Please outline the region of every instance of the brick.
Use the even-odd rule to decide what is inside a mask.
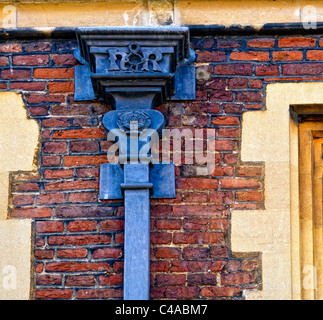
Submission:
[[[237,176],[246,177],[261,177],[263,172],[263,168],[262,167],[254,166],[244,166],[236,168]]]
[[[183,258],[187,260],[197,260],[195,259],[202,260],[207,259],[209,254],[209,250],[208,248],[196,247],[185,247],[183,250]]]
[[[35,292],[35,299],[70,299],[72,298],[73,290],[71,289],[36,289]]]
[[[94,275],[74,275],[72,276],[67,276],[65,281],[65,285],[68,286],[91,286],[95,285],[96,281]]]
[[[236,192],[236,200],[239,201],[262,201],[263,199],[262,192],[260,191],[249,191],[245,192]]]
[[[253,91],[246,91],[242,92],[238,92],[236,95],[236,101],[239,102],[261,102],[263,101],[263,97],[262,93]]]
[[[84,248],[80,248],[76,249],[61,249],[57,250],[57,257],[60,258],[84,258],[87,256],[88,252],[88,250]]]
[[[98,142],[89,140],[83,140],[81,141],[72,141],[70,144],[70,150],[73,152],[94,152],[98,150]]]
[[[2,56],[0,58],[0,66],[4,66],[9,65],[9,61],[8,57]]]
[[[222,51],[203,51],[198,53],[197,60],[195,61],[200,62],[217,62],[226,61],[226,53]]]
[[[70,124],[70,119],[66,118],[58,118],[54,117],[56,118],[43,119],[42,122],[42,126],[48,128],[66,127],[68,127]]]
[[[40,260],[49,259],[53,259],[54,257],[54,250],[36,250],[35,249],[34,254],[35,259]]]
[[[262,76],[266,76],[279,75],[279,67],[275,65],[258,65],[255,67],[255,71],[256,75]]]
[[[212,205],[213,206],[199,205],[181,205],[177,206],[173,206],[173,215],[176,216],[217,216],[222,214],[222,206],[218,206]]]
[[[122,298],[124,292],[120,289],[81,289],[77,291],[76,296],[77,299],[101,299],[118,298]]]
[[[1,77],[4,79],[29,79],[31,76],[31,72],[30,70],[18,69],[11,69],[7,70],[2,70],[1,73]]]
[[[217,259],[222,258],[227,258],[229,256],[228,249],[227,247],[215,246],[217,247],[211,247],[210,250],[210,257],[213,258]]]
[[[212,117],[212,124],[219,125],[227,126],[230,125],[239,125],[240,123],[240,117],[232,116],[216,116]]]
[[[156,228],[160,230],[179,230],[181,226],[181,221],[179,220],[172,219],[162,220],[160,219],[156,221]]]
[[[11,210],[11,217],[16,218],[43,218],[50,217],[52,214],[52,210],[49,208],[33,208],[25,207],[23,208],[15,208]]]
[[[63,203],[66,201],[65,198],[65,194],[54,193],[51,193],[47,194],[40,194],[38,198],[38,204],[56,204]]]
[[[74,83],[72,82],[50,82],[49,81],[48,86],[49,93],[65,93],[74,92]]]
[[[98,177],[99,175],[99,168],[80,168],[76,170],[77,174],[76,172],[77,177],[82,178],[87,178]]]
[[[53,61],[55,65],[73,65],[73,66],[78,64],[78,62],[75,58],[73,54],[54,54],[52,57]]]
[[[31,195],[14,195],[12,199],[13,204],[18,205],[30,205],[34,203],[35,197]]]
[[[91,156],[79,155],[77,156],[65,156],[64,159],[64,166],[73,166],[71,167],[77,166],[81,166],[94,165],[98,166],[103,163],[106,163],[107,161],[107,156],[105,155],[99,155],[95,156],[93,155]]]
[[[177,232],[179,233],[174,233],[173,240],[174,244],[196,244],[217,243],[222,243],[224,239],[224,235],[221,233],[217,233],[203,232],[205,233],[197,232]]]
[[[210,223],[210,229],[213,230],[222,230],[222,231],[227,229],[228,227],[228,220],[226,219],[212,219]]]
[[[87,192],[79,192],[75,193],[72,193],[68,195],[68,202],[77,203],[84,203],[93,202],[97,202],[98,198],[98,194],[97,193]]]
[[[280,51],[278,52],[273,52],[273,61],[301,61],[303,58],[303,52],[301,51]]]
[[[33,191],[39,191],[39,183],[33,182],[26,182],[22,183],[21,182],[13,184],[13,191],[16,192]]]
[[[36,275],[36,284],[39,285],[60,285],[62,282],[63,277],[60,275],[46,274]]]
[[[75,232],[90,231],[95,231],[97,227],[97,222],[95,221],[90,221],[78,220],[74,220],[76,221],[72,221],[67,224],[67,230],[71,232]]]
[[[281,47],[311,47],[315,46],[315,39],[302,37],[288,37],[290,38],[286,38],[278,39],[278,46]]]
[[[200,289],[197,287],[173,286],[171,287],[167,287],[165,291],[165,298],[172,299],[191,299],[199,297]]]
[[[3,53],[17,53],[22,51],[22,47],[21,44],[15,43],[3,43],[5,44],[0,44],[0,52]]]
[[[112,267],[107,263],[102,263],[96,262],[92,263],[86,262],[77,262],[72,261],[68,262],[53,262],[49,263],[45,266],[45,270],[48,272],[79,272],[98,271],[111,271]]]
[[[31,115],[36,116],[41,116],[48,115],[49,113],[49,106],[37,106],[35,107],[28,107],[28,109]]]
[[[306,53],[306,58],[309,60],[313,60],[318,61],[323,60],[323,51],[321,50],[308,50]]]
[[[219,128],[217,132],[217,136],[222,138],[229,137],[236,138],[234,137],[239,137],[240,133],[240,128],[230,127],[232,128],[225,127],[221,127],[223,128]]]
[[[61,157],[59,156],[53,155],[49,155],[47,156],[43,155],[41,161],[43,166],[59,166],[61,163]]]
[[[263,80],[249,80],[249,88],[257,88],[259,89],[263,87]]]
[[[61,95],[47,94],[38,94],[35,93],[31,94],[25,95],[26,101],[30,104],[53,103],[61,103],[65,102],[65,96]]]
[[[217,47],[220,48],[237,48],[241,46],[242,45],[242,41],[237,39],[223,38],[225,39],[218,39],[217,42]]]
[[[158,259],[175,259],[180,258],[181,254],[181,253],[180,249],[171,247],[157,247],[155,253],[155,257]]]
[[[156,285],[165,286],[181,285],[185,285],[186,277],[186,275],[184,274],[157,274],[156,277]]]
[[[210,101],[233,101],[233,96],[231,91],[212,91],[210,94]]]
[[[261,185],[259,181],[253,179],[235,178],[224,178],[222,179],[221,180],[221,188],[226,189],[237,189],[244,188],[253,189],[257,189],[261,187]]]
[[[238,273],[222,274],[221,275],[221,283],[225,285],[231,284],[229,285],[238,284],[249,284],[255,282],[256,276],[257,275],[256,273],[248,272],[236,272]]]
[[[77,180],[75,181],[65,181],[53,182],[45,183],[45,190],[50,191],[68,190],[87,189],[93,189],[97,187],[97,182],[95,181],[87,181]]]
[[[112,286],[119,285],[123,284],[123,275],[121,274],[112,274],[114,275],[104,276],[99,276],[99,284],[101,285],[108,286]]]
[[[44,171],[44,175],[45,179],[54,179],[69,178],[73,177],[73,173],[74,174],[72,169],[50,169]]]
[[[172,235],[171,233],[163,232],[151,232],[150,237],[150,243],[153,244],[170,244],[172,239]]]
[[[51,79],[63,79],[74,78],[74,69],[72,68],[36,68],[34,71],[34,78]]]
[[[183,202],[207,202],[208,198],[207,194],[206,193],[196,192],[186,192],[188,193],[183,193],[182,196]]]
[[[236,149],[237,145],[235,141],[229,140],[214,140],[209,143],[209,147],[211,150],[222,151],[230,151]]]
[[[222,297],[226,297],[241,296],[242,292],[242,289],[233,287],[217,287],[213,286],[211,287],[206,287],[202,288],[201,293],[202,296],[207,298]]]
[[[210,194],[210,202],[213,203],[220,203],[227,204],[232,203],[233,199],[233,193],[230,191],[211,191]]]
[[[320,63],[310,63],[296,64],[293,63],[289,64],[283,65],[282,69],[282,73],[285,75],[322,75],[323,73],[323,65]]]
[[[80,246],[81,245],[102,244],[106,244],[111,242],[111,237],[105,234],[95,235],[97,234],[87,234],[85,235],[77,235],[55,236],[49,236],[48,239],[48,244],[51,245],[76,245]]]
[[[44,90],[45,88],[45,82],[11,82],[10,84],[10,88],[12,89],[16,89],[30,91],[37,91]]]
[[[269,61],[269,54],[268,52],[258,51],[240,52],[235,52],[235,51],[230,54],[230,58],[231,60],[246,61]]]
[[[38,52],[36,51],[45,52],[43,51],[47,52],[51,50],[51,42],[43,41],[39,41],[35,42],[28,42],[28,43],[24,45],[24,50],[27,52]]]
[[[218,185],[218,180],[214,179],[202,178],[179,178],[181,179],[176,179],[176,188],[181,189],[217,189]]]
[[[189,286],[192,285],[197,285],[201,286],[210,285],[216,285],[217,283],[217,275],[215,274],[189,274],[187,278],[187,283]]]
[[[222,271],[225,265],[225,261],[219,260],[209,261],[193,260],[185,261],[181,261],[173,260],[175,261],[171,261],[171,265],[170,272],[209,272],[209,271],[213,272],[217,272]]]
[[[45,141],[43,145],[43,152],[46,153],[66,153],[67,151],[67,143],[65,142]]]
[[[275,39],[271,38],[259,38],[257,39],[253,39],[248,41],[247,43],[247,47],[267,48],[273,48],[275,45]]]
[[[48,233],[63,232],[64,230],[64,226],[63,222],[57,221],[36,221],[36,232],[39,233]]]
[[[169,268],[168,266],[168,262],[164,261],[152,261],[150,265],[150,272],[168,272]]]
[[[13,56],[12,61],[13,61],[13,65],[29,65],[33,66],[40,65],[47,65],[49,61],[49,56],[44,54],[40,55],[40,54],[36,55],[21,55]]]
[[[236,89],[247,88],[248,84],[248,78],[233,78],[228,80],[228,88],[232,89]]]
[[[239,64],[235,63],[237,64],[216,64],[213,70],[214,74],[219,75],[252,75],[252,65],[250,64]]]
[[[208,220],[206,219],[196,219],[192,218],[194,219],[184,219],[183,225],[183,229],[186,230],[207,230],[208,228]]]
[[[115,258],[113,259],[121,258],[123,254],[121,249],[115,248],[104,248],[100,249],[95,249],[92,255],[93,259],[100,259]]]
[[[241,114],[243,112],[244,106],[243,104],[236,104],[231,103],[227,104],[223,104],[223,111],[226,113],[236,113]]]
[[[53,134],[53,139],[86,139],[105,138],[106,136],[103,128],[84,128],[82,129],[65,130],[59,131],[54,131]]]
[[[63,218],[90,217],[98,217],[111,216],[115,210],[111,207],[105,206],[100,207],[90,206],[80,206],[78,207],[74,206],[70,206],[68,207],[56,207],[55,212],[56,210],[56,216],[59,217]]]

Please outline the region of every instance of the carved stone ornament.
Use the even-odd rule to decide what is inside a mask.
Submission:
[[[150,117],[144,112],[140,111],[130,111],[121,114],[118,119],[117,122],[118,127],[126,133],[135,132],[133,131],[140,132],[150,127],[151,121]]]
[[[195,66],[190,64],[196,59],[196,54],[189,48],[189,29],[185,27],[134,27],[130,28],[114,27],[108,28],[94,27],[92,28],[76,28],[76,34],[79,45],[74,54],[82,65],[75,67],[75,88],[74,101],[102,99],[107,103],[111,104],[118,109],[118,99],[121,91],[127,91],[127,97],[131,90],[149,93],[159,91],[157,101],[153,107],[167,100],[195,100]]]

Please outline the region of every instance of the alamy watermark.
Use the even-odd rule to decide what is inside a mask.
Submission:
[[[128,162],[135,163],[150,163],[154,164],[159,163],[168,164],[172,162],[177,166],[183,164],[196,165],[196,175],[210,175],[214,170],[216,151],[215,153],[214,142],[216,138],[216,132],[214,128],[202,129],[191,129],[187,128],[181,129],[163,129],[161,135],[156,130],[150,129],[146,129],[140,132],[138,130],[138,125],[135,120],[131,125],[130,132],[126,133],[120,129],[116,129],[110,130],[107,137],[108,141],[114,142],[110,147],[108,151],[108,159],[109,163],[124,163]]]
[[[2,284],[2,288],[6,290],[16,290],[17,288],[17,271],[15,266],[11,265],[5,265],[2,269],[2,275],[1,273],[2,279],[2,283],[0,283],[1,286]]]

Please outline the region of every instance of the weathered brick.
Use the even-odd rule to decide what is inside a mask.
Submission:
[[[38,299],[69,299],[72,297],[73,291],[72,289],[56,289],[51,288],[47,289],[36,289],[35,294],[35,298]]]
[[[31,76],[31,72],[30,70],[18,69],[11,69],[7,70],[2,70],[1,73],[1,77],[4,79],[29,79]]]
[[[279,51],[277,52],[273,52],[273,61],[299,61],[303,59],[303,52],[301,51]]]
[[[65,285],[68,286],[91,286],[95,285],[96,281],[94,275],[74,275],[72,276],[67,276],[65,281]]]
[[[315,44],[316,40],[311,38],[301,37],[289,37],[287,38],[283,38],[278,40],[278,46],[281,47],[311,47],[315,46]]]
[[[34,71],[34,78],[49,79],[63,79],[74,78],[74,69],[72,68],[36,68]]]
[[[62,232],[64,231],[64,227],[63,222],[57,221],[37,221],[36,224],[36,232],[41,233],[49,233],[58,232]]]
[[[37,203],[40,204],[54,204],[63,203],[66,201],[65,198],[65,194],[55,193],[49,193],[47,194],[41,194],[39,195]]]
[[[220,184],[221,182],[221,188],[226,189],[239,189],[241,188],[256,189],[261,187],[261,183],[258,181],[253,179],[235,178],[222,178]]]
[[[230,58],[231,60],[248,61],[269,61],[269,54],[268,52],[258,51],[239,52],[234,51],[230,54]]]
[[[97,222],[95,221],[90,221],[78,220],[74,220],[76,221],[72,221],[67,224],[67,230],[73,232],[89,231],[93,231],[96,230],[97,226]]]
[[[213,70],[214,74],[219,75],[252,75],[252,65],[250,64],[241,64],[236,63],[236,64],[216,64]]]
[[[260,38],[256,39],[252,39],[247,42],[247,46],[249,47],[266,48],[273,48],[275,45],[275,39],[273,38]]]
[[[47,65],[49,61],[49,56],[46,54],[39,54],[35,55],[20,55],[14,56],[12,60],[14,65],[29,65],[33,66],[40,65]]]

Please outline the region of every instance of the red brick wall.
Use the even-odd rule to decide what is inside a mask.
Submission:
[[[262,163],[241,163],[239,154],[242,115],[244,111],[265,109],[265,84],[275,81],[321,81],[323,72],[323,39],[317,36],[218,37],[194,37],[191,43],[197,54],[197,100],[193,102],[171,102],[159,107],[166,119],[168,128],[215,128],[217,137],[212,148],[217,151],[214,174],[207,176],[197,176],[195,164],[176,167],[177,198],[170,200],[152,200],[151,219],[151,299],[190,299],[209,299],[218,298],[242,299],[243,289],[261,288],[261,257],[256,253],[234,254],[230,246],[230,212],[234,209],[263,209],[264,167]],[[0,44],[0,59],[1,69],[0,90],[21,91],[30,117],[38,121],[41,135],[38,156],[38,172],[11,173],[10,218],[32,218],[34,234],[33,243],[33,299],[118,299],[122,297],[124,213],[122,201],[98,201],[99,164],[106,162],[106,153],[109,147],[102,124],[102,116],[112,108],[98,102],[73,102],[74,67],[77,63],[73,56],[74,40],[5,41]]]

